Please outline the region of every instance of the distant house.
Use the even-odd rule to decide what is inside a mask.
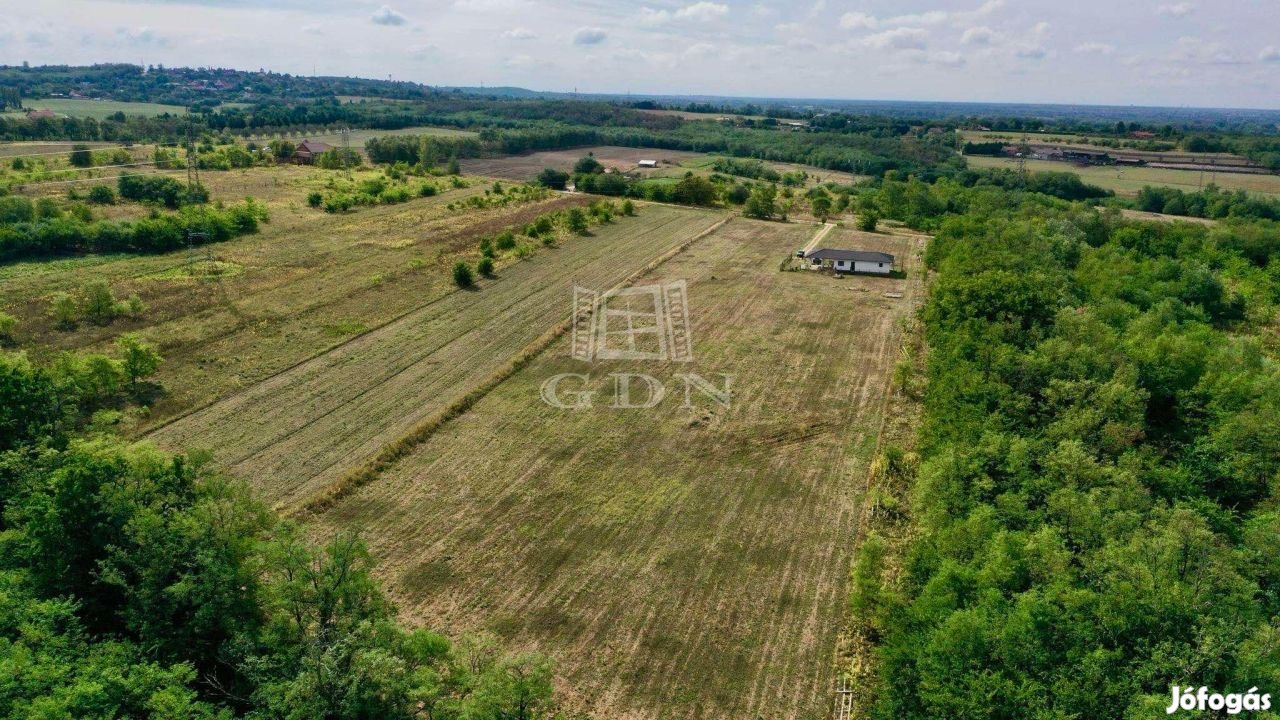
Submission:
[[[322,142],[303,140],[296,148],[293,157],[294,162],[298,164],[313,164],[317,155],[335,148],[330,145]]]
[[[658,168],[658,161],[656,160],[641,159],[637,162],[638,167],[645,168]]]
[[[888,274],[893,270],[894,256],[887,253],[868,251],[833,249],[819,249],[809,252],[806,256],[814,267],[830,267],[836,272],[849,272],[879,274]]]

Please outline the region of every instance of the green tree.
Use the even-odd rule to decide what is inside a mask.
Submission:
[[[634,216],[636,212],[635,206],[631,199],[625,199],[622,204],[621,211],[624,216]]]
[[[70,164],[75,167],[82,168],[88,168],[94,166],[94,161],[92,152],[88,145],[80,144],[74,144],[69,156]]]
[[[456,261],[453,267],[452,274],[453,280],[456,286],[464,289],[472,287],[474,283],[474,278],[471,267],[464,261]]]
[[[865,232],[874,232],[876,231],[879,218],[876,212],[868,210],[858,214],[857,219],[857,228]]]
[[[479,274],[485,277],[493,277],[494,273],[494,262],[491,257],[485,256],[477,263],[476,269]]]
[[[811,211],[818,220],[824,222],[830,215],[832,208],[832,202],[829,196],[825,194],[814,196],[810,201]]]
[[[576,174],[595,174],[602,173],[604,169],[603,165],[596,159],[592,153],[588,153],[588,155],[582,157],[574,164],[573,171]]]
[[[117,339],[116,346],[121,355],[121,366],[131,385],[136,386],[140,380],[153,376],[158,369],[163,360],[156,350],[151,346],[142,341],[135,334],[126,334]]]
[[[676,203],[701,206],[714,205],[716,198],[716,188],[710,181],[703,177],[690,173],[677,183],[673,191],[673,197]]]
[[[109,205],[116,203],[116,196],[114,191],[111,187],[103,185],[95,185],[88,191],[88,200],[95,204]]]
[[[536,182],[542,186],[557,190],[564,190],[570,174],[548,167],[542,170],[537,177]]]
[[[104,282],[96,282],[86,288],[83,299],[81,309],[83,316],[93,322],[105,324],[114,319],[118,315],[116,301],[108,285]]]
[[[566,215],[566,227],[572,232],[578,234],[585,234],[588,229],[588,220],[586,214],[579,208],[570,208]]]
[[[51,298],[51,314],[62,329],[69,329],[75,326],[79,318],[79,307],[74,298],[66,292],[58,292]]]
[[[457,176],[461,174],[460,164],[456,152],[450,156],[448,161],[447,174],[453,176]]]
[[[777,212],[776,206],[777,188],[773,185],[760,185],[753,189],[744,207],[744,214],[750,217],[761,219],[771,219]]]

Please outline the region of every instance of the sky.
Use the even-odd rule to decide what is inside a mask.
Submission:
[[[557,91],[777,97],[1280,108],[1280,0],[733,0],[371,0],[0,0],[0,64],[84,64],[104,62],[270,70],[297,74],[346,75],[416,81],[434,85],[506,85]]]

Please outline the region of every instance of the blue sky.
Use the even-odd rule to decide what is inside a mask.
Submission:
[[[0,63],[82,63],[104,61],[222,67],[404,79],[443,85],[515,85],[544,90],[917,100],[1006,101],[1280,108],[1280,9],[1273,0],[989,0],[744,1],[484,0],[187,0],[0,0]]]

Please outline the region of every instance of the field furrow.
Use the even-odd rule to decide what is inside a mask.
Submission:
[[[503,269],[495,281],[482,281],[477,291],[449,293],[377,329],[159,429],[150,437],[164,447],[203,447],[213,449],[217,462],[252,481],[269,501],[282,506],[292,505],[319,491],[421,421],[463,395],[567,315],[572,284],[606,289],[720,219],[713,213],[654,206],[635,218],[628,218]]]
[[[692,363],[624,361],[587,363],[568,357],[568,340],[560,340],[377,479],[311,520],[316,536],[357,527],[368,539],[390,590],[406,618],[432,626],[493,631],[509,642],[547,652],[559,662],[561,688],[574,706],[608,718],[803,718],[824,716],[831,702],[835,640],[844,602],[864,472],[874,445],[881,397],[890,382],[901,318],[910,311],[910,298],[883,298],[918,281],[917,239],[883,234],[858,238],[862,247],[897,253],[911,273],[908,280],[779,271],[779,262],[814,235],[814,227],[734,220],[637,282],[687,280],[695,359]],[[646,373],[664,382],[668,396],[653,408],[613,409],[609,372]],[[546,406],[538,394],[543,381],[558,373],[587,373],[594,395],[591,409],[563,410]],[[722,373],[732,375],[733,400],[727,409],[694,392],[688,408],[678,374],[693,372],[719,386]]]

